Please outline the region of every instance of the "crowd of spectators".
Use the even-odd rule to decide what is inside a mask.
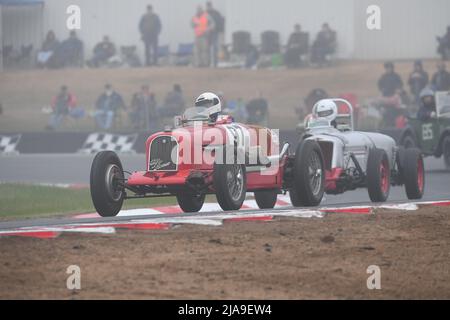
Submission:
[[[414,61],[413,69],[410,74],[407,81],[409,88],[409,92],[404,88],[404,84],[402,78],[395,70],[395,66],[391,61],[384,64],[385,71],[378,82],[378,88],[382,96],[379,102],[380,107],[383,113],[383,125],[389,127],[402,127],[405,123],[405,117],[411,114],[411,110],[418,110],[418,117],[421,118],[423,114],[430,96],[434,96],[434,93],[438,91],[450,91],[450,74],[446,69],[445,61],[439,61],[437,64],[437,70],[430,79],[428,73],[425,71],[421,60]]]
[[[323,66],[329,64],[332,56],[335,52],[337,47],[337,33],[325,22],[310,46],[309,33],[303,31],[300,25],[296,23],[285,47],[280,45],[280,36],[278,32],[272,31],[262,32],[260,46],[254,45],[248,32],[238,31],[233,34],[233,40],[231,44],[225,44],[225,35],[226,19],[209,1],[205,6],[199,5],[190,21],[193,32],[193,42],[181,44],[177,53],[171,54],[168,46],[160,46],[159,38],[163,27],[163,23],[152,5],[148,5],[145,12],[139,20],[138,27],[144,50],[144,62],[142,63],[137,52],[137,45],[131,46],[117,46],[107,34],[94,47],[89,59],[85,59],[84,42],[78,38],[75,31],[71,31],[67,39],[59,41],[53,31],[49,31],[41,47],[37,52],[36,61],[38,67],[43,68],[81,67],[85,65],[92,68],[126,65],[133,67],[142,66],[157,66],[162,58],[167,58],[163,63],[168,64],[183,65],[188,64],[198,67],[218,67],[241,66],[252,67],[271,66],[273,61],[273,65],[285,65],[291,68],[299,67],[309,63],[315,66]],[[230,63],[236,51],[242,61],[241,65]],[[248,43],[238,43],[240,34],[248,34],[245,39]],[[183,60],[187,55],[190,59],[187,63]],[[269,60],[270,64],[264,63],[264,58]],[[242,46],[244,50],[235,49]]]
[[[37,58],[37,63],[39,67],[55,68],[72,67],[82,67],[84,64],[84,44],[77,36],[76,31],[70,31],[68,38],[62,41],[58,41],[53,31],[49,31],[47,34],[41,49],[38,53]]]
[[[148,84],[142,85],[139,91],[133,94],[128,105],[120,92],[110,84],[106,84],[102,93],[98,96],[92,112],[87,112],[84,107],[80,106],[75,95],[67,86],[63,85],[53,99],[50,108],[42,111],[49,114],[49,120],[46,129],[52,131],[59,130],[65,121],[74,121],[84,118],[91,117],[97,130],[106,132],[121,129],[128,128],[134,131],[155,131],[163,129],[164,124],[172,123],[173,117],[182,115],[187,106],[181,85],[175,83],[163,99],[160,104]],[[268,101],[264,98],[260,92],[247,102],[240,98],[227,100],[223,93],[219,91],[218,95],[222,102],[224,114],[232,115],[236,121],[252,124],[267,125],[269,109]]]
[[[260,45],[252,44],[250,33],[245,31],[237,31],[232,34],[232,43],[226,45],[224,38],[226,23],[225,17],[208,1],[205,6],[199,5],[190,22],[193,33],[193,41],[179,44],[178,50],[175,54],[170,52],[169,46],[160,46],[159,38],[163,28],[163,22],[152,5],[148,5],[145,12],[139,20],[138,27],[144,50],[144,64],[140,61],[137,44],[132,46],[117,46],[107,34],[94,47],[89,59],[85,60],[85,53],[83,41],[78,38],[75,31],[71,31],[67,39],[59,41],[53,31],[49,31],[41,47],[37,50],[36,61],[37,66],[45,68],[81,67],[85,65],[94,68],[104,66],[114,67],[122,65],[133,67],[158,65],[161,58],[165,58],[164,64],[183,65],[188,64],[199,67],[260,67],[284,65],[291,68],[309,65],[320,67],[330,65],[337,50],[338,44],[336,31],[332,29],[328,23],[324,23],[314,39],[310,44],[310,34],[302,29],[300,24],[296,24],[285,46],[281,45],[279,32],[267,30],[262,33]],[[437,50],[444,60],[450,59],[450,25],[445,34],[437,39],[439,44]],[[32,45],[27,46],[23,45],[17,58],[31,54],[34,50]],[[8,56],[14,57],[13,48],[3,48],[4,61],[8,64]],[[232,55],[238,52],[242,59],[241,63],[237,63]]]

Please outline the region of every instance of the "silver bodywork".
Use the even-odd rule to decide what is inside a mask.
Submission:
[[[386,151],[391,169],[395,167],[397,147],[394,139],[384,134],[367,132],[353,131],[353,109],[351,105],[348,101],[340,99],[335,99],[336,102],[345,103],[349,108],[349,114],[340,115],[340,120],[344,119],[344,122],[340,121],[336,128],[329,123],[323,125],[318,120],[314,125],[314,119],[308,124],[308,128],[306,132],[307,137],[306,140],[313,140],[318,142],[324,155],[326,169],[341,168],[346,169],[356,167],[350,157],[352,153],[356,158],[364,173],[367,171],[367,162],[370,150],[373,148],[378,148]]]
[[[353,131],[346,131],[342,132],[334,128],[326,129],[315,129],[308,132],[309,137],[305,140],[314,140],[318,142],[321,147],[324,154],[325,158],[330,160],[326,164],[327,169],[340,168],[346,169],[355,166],[349,155],[354,154],[364,172],[366,172],[367,166],[367,161],[370,149],[377,148],[385,150],[389,160],[390,168],[394,168],[397,147],[395,141],[391,137],[377,133],[373,133]],[[332,154],[330,155],[328,150],[332,150]]]

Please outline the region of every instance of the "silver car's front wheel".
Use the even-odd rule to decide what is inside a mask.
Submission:
[[[290,196],[292,205],[297,207],[304,206],[315,206],[319,205],[323,198],[325,187],[325,176],[323,155],[320,147],[317,142],[310,140],[305,140],[299,145],[294,159],[293,170],[293,185],[290,191]]]

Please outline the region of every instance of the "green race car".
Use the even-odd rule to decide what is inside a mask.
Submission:
[[[430,156],[434,156],[438,158],[443,157],[447,169],[450,170],[450,92],[437,92],[435,97],[436,101],[436,113],[429,119],[425,121],[421,120],[416,117],[410,117],[406,128],[398,130],[395,132],[387,133],[397,140],[398,144],[404,146],[405,148],[418,147],[422,151],[424,155]]]

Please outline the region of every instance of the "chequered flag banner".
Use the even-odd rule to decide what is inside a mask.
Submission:
[[[134,144],[138,136],[137,134],[131,135],[122,135],[102,133],[94,133],[89,135],[83,146],[79,151],[81,153],[87,153],[91,154],[96,153],[102,151],[114,151],[120,153],[131,153],[135,152],[133,149]]]
[[[16,148],[21,138],[21,135],[14,135],[10,136],[0,135],[0,154],[14,153],[18,153],[17,152]]]

